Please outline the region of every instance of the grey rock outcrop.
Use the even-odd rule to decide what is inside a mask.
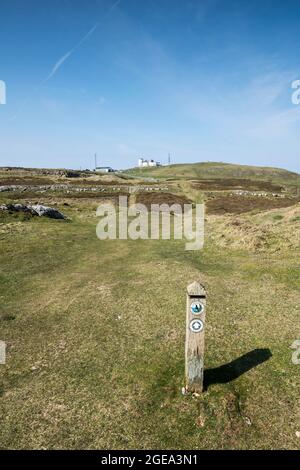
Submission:
[[[24,212],[30,213],[34,215],[42,217],[43,216],[56,219],[64,219],[66,218],[61,212],[56,209],[47,206],[39,205],[33,205],[13,204],[5,204],[0,206],[0,211]]]

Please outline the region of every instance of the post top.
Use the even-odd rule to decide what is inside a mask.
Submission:
[[[187,286],[187,292],[189,296],[204,296],[206,295],[206,291],[203,285],[196,281],[194,281],[194,282]]]

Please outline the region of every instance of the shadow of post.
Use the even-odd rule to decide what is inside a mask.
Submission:
[[[260,349],[255,349],[234,360],[229,363],[216,368],[208,369],[204,371],[204,390],[207,390],[210,385],[220,383],[227,383],[237,378],[241,375],[255,367],[271,358],[272,354],[269,348],[264,348]]]

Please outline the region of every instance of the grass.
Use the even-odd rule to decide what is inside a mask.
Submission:
[[[0,407],[1,413],[0,448],[38,448],[111,448],[115,449],[148,448],[166,449],[249,448],[300,448],[296,432],[300,430],[299,416],[299,366],[292,365],[290,345],[299,337],[299,254],[296,246],[282,245],[280,251],[252,251],[248,245],[221,245],[213,236],[228,228],[223,218],[209,218],[207,225],[207,242],[203,251],[186,252],[182,241],[101,241],[96,238],[95,200],[74,200],[71,207],[60,207],[71,218],[69,222],[38,218],[23,221],[10,215],[3,219],[0,232],[1,243],[0,292],[0,339],[7,341],[7,364],[0,366]],[[215,382],[199,397],[181,395],[184,375],[185,293],[186,285],[195,279],[202,279],[208,289],[208,302],[205,369],[215,369],[234,360],[238,377],[225,383],[216,370],[211,372]],[[243,355],[260,349],[270,349],[272,356],[241,375]],[[277,211],[267,216],[254,215],[251,219],[257,226],[279,214],[285,219],[276,218],[276,224],[285,224],[286,213]]]
[[[149,177],[167,179],[205,179],[234,178],[238,179],[243,178],[251,178],[252,181],[258,181],[263,180],[278,184],[291,185],[295,185],[299,187],[300,183],[300,174],[277,168],[240,165],[218,162],[198,162],[200,163],[182,164],[178,164],[166,166],[145,168],[135,168],[128,170],[124,173],[136,177]]]

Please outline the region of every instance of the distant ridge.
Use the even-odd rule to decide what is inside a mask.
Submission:
[[[150,176],[158,178],[174,179],[198,179],[241,178],[254,179],[277,182],[285,184],[293,184],[300,185],[300,174],[283,169],[270,167],[265,167],[242,165],[218,162],[200,162],[196,163],[191,163],[177,164],[153,168],[134,168],[126,171],[126,173],[136,176]]]

